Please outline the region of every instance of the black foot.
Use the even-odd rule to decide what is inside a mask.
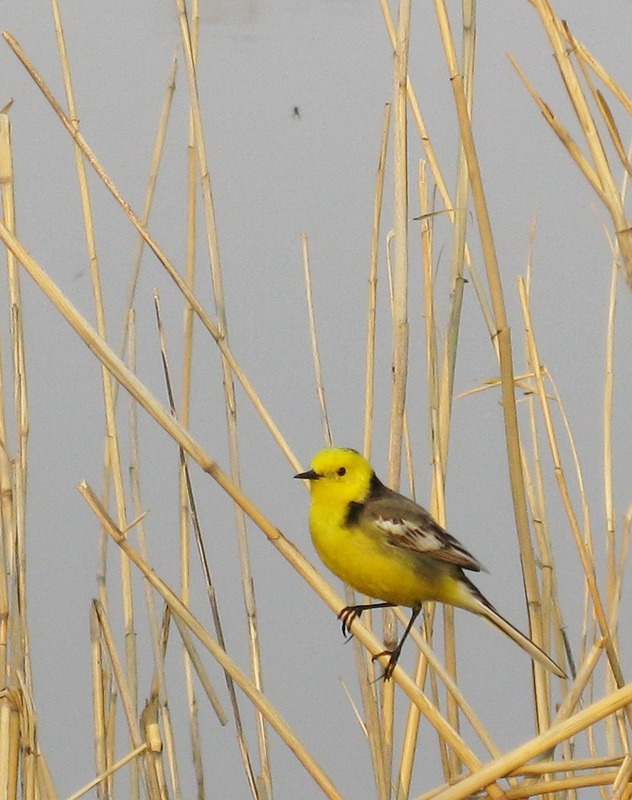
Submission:
[[[347,606],[341,610],[337,616],[341,623],[342,634],[346,638],[350,638],[351,636],[350,628],[352,623],[356,618],[360,617],[363,611],[366,610],[364,606]]]
[[[401,651],[401,647],[398,647],[393,650],[385,650],[371,657],[373,662],[374,662],[382,656],[389,655],[390,657],[384,672],[382,676],[380,676],[384,681],[388,681],[392,676],[394,669],[398,662]]]
[[[384,602],[386,603],[377,603],[357,605],[344,607],[337,615],[342,624],[342,632],[344,637],[346,638],[351,636],[350,628],[353,621],[361,616],[362,612],[370,609],[385,608],[393,607],[393,604]]]

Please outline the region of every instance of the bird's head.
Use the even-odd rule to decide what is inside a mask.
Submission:
[[[327,502],[346,505],[350,502],[362,502],[369,493],[373,476],[373,469],[369,462],[359,453],[353,449],[333,448],[327,448],[319,452],[313,459],[308,471],[298,474],[294,477],[310,481],[311,494],[314,501]]]

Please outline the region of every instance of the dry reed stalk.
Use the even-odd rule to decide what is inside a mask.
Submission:
[[[94,600],[93,603],[98,631],[103,643],[104,651],[108,658],[118,693],[120,697],[127,725],[134,748],[140,746],[142,738],[132,696],[127,682],[125,673],[106,610],[98,600]]]
[[[149,792],[152,800],[170,800],[166,784],[164,765],[162,755],[163,748],[158,721],[157,697],[153,693],[146,703],[140,718],[140,723],[147,746],[144,759],[148,778]],[[179,797],[179,791],[173,795]]]
[[[441,442],[441,428],[444,421],[441,415],[442,410],[440,388],[440,377],[437,340],[437,325],[435,307],[435,289],[433,276],[434,268],[434,244],[431,212],[429,205],[425,163],[421,162],[419,172],[419,197],[421,213],[420,221],[421,235],[423,307],[425,323],[425,338],[428,403],[428,420],[433,473],[430,492],[430,508],[438,520],[445,519],[445,494],[443,490],[445,478],[445,460]]]
[[[443,499],[444,515],[437,519],[446,527],[444,494],[454,380],[464,286],[464,266],[467,223],[467,211],[470,185],[467,160],[465,150],[461,144],[458,157],[455,218],[453,232],[450,287],[451,297],[448,327],[445,343],[444,366],[442,373],[440,396],[440,419],[442,423],[438,431],[440,445],[441,485],[438,490]],[[462,58],[463,90],[469,119],[472,114],[474,76],[476,16],[474,3],[469,0],[463,4],[463,54]],[[446,607],[443,612],[446,665],[452,676],[456,679],[457,671],[454,625],[454,609]],[[448,718],[453,726],[458,729],[458,714],[454,699],[448,695]],[[451,752],[449,777],[460,773],[461,765]]]
[[[5,372],[3,368],[4,355],[0,339],[0,512],[2,524],[3,541],[0,550],[0,614],[2,619],[7,620],[11,612],[9,599],[10,595],[8,576],[12,572],[6,556],[14,551],[18,505],[23,498],[17,497],[15,493],[15,475],[9,445],[10,434],[5,398],[13,395],[5,385]],[[2,197],[3,220],[9,230],[15,231],[16,226],[15,219],[13,171],[10,122],[7,114],[0,114],[0,189]],[[19,281],[16,271],[17,263],[12,252],[7,259],[8,280],[10,288],[10,318],[12,322],[21,321],[21,315],[16,315],[11,309],[22,307],[19,301]],[[9,627],[4,623],[0,628],[0,675],[3,685],[7,685],[9,679],[8,668]],[[12,327],[11,354],[13,363],[12,378],[16,378],[18,341],[21,337],[21,328]]]
[[[621,581],[617,560],[616,527],[614,507],[613,484],[612,422],[614,401],[614,347],[615,319],[618,279],[616,253],[613,260],[608,308],[605,354],[605,369],[603,399],[603,465],[604,487],[606,581],[606,599],[609,628],[612,632],[615,647],[619,649],[618,622]],[[629,753],[630,747],[627,731],[618,718],[619,735],[623,752]],[[622,788],[619,775],[613,789],[613,798],[622,798]],[[612,675],[607,674],[606,681],[608,688],[613,689]],[[614,739],[613,720],[607,720],[610,724],[608,732]]]
[[[104,443],[105,455],[104,496],[109,495],[109,485],[112,480],[119,527],[127,528],[127,517],[125,493],[115,409],[116,401],[115,383],[106,369],[102,366],[101,373],[105,412],[105,438]],[[107,338],[105,313],[101,280],[86,167],[81,149],[75,143],[74,152],[86,236],[87,254],[90,270],[96,317],[96,326],[101,338]],[[134,617],[134,596],[131,581],[131,569],[127,559],[121,558],[120,562],[127,679],[130,690],[134,716],[138,715],[138,659],[136,647],[136,633]],[[68,107],[68,116],[75,131],[79,131],[79,117],[75,102],[70,69],[58,0],[52,0],[54,24]],[[137,800],[140,795],[139,775],[136,762],[132,762],[130,773],[130,800]],[[108,602],[104,594],[101,602]]]
[[[139,747],[131,751],[106,770],[101,773],[80,789],[68,797],[67,800],[77,800],[95,787],[99,790],[99,785],[112,776],[120,769],[144,754],[148,746],[144,741]]]
[[[38,782],[46,786],[47,767],[40,751],[32,699],[33,691],[27,618],[26,571],[26,497],[28,466],[29,411],[24,343],[23,309],[18,265],[13,254],[7,253],[7,285],[9,345],[11,368],[4,371],[2,342],[0,338],[0,529],[2,536],[0,543],[0,756],[0,787],[10,800],[17,795],[17,787],[21,784],[25,793],[35,793]],[[13,232],[16,228],[12,139],[10,119],[6,113],[0,113],[0,194],[3,224]],[[7,398],[12,398],[12,423],[8,420]]]
[[[176,621],[184,646],[183,661],[189,720],[190,738],[198,800],[203,800],[205,796],[204,770],[200,738],[199,709],[194,681],[194,669],[200,676],[203,667],[188,633],[177,617]],[[189,118],[187,156],[186,254],[185,259],[185,281],[193,294],[195,290],[196,260],[197,161],[192,122]],[[190,519],[189,495],[186,467],[186,462],[181,462],[179,474],[179,526],[181,598],[187,606],[191,598]],[[184,344],[182,361],[181,394],[179,413],[184,427],[189,428],[192,378],[193,351],[194,311],[190,303],[185,302],[183,317],[183,336]],[[195,0],[192,5],[191,43],[193,55],[197,59],[199,34],[199,1]],[[202,686],[206,688],[206,683],[201,678]],[[225,717],[221,724],[227,724]]]
[[[20,749],[24,742],[21,732],[21,706],[22,702],[19,694],[14,690],[4,689],[0,694],[0,785],[6,797],[10,799],[17,796],[17,788],[20,776],[19,763]]]
[[[529,497],[535,540],[537,544],[537,557],[541,572],[542,634],[546,646],[554,638],[557,662],[564,663],[564,659],[569,655],[562,634],[564,627],[559,599],[554,556],[551,544],[548,522],[545,483],[537,421],[537,406],[531,384],[529,383],[526,400],[528,407],[529,428],[533,460],[533,483],[529,493]],[[525,296],[529,297],[531,282],[531,258],[529,254],[525,284]],[[523,463],[525,476],[530,476],[530,469],[526,454],[523,450]],[[529,237],[530,247],[534,237],[535,225],[532,224]],[[569,656],[570,672],[575,677],[574,663]],[[576,461],[580,485],[582,485],[578,461]],[[581,495],[585,500],[585,491]]]
[[[393,295],[393,322],[392,391],[390,413],[388,461],[388,483],[392,488],[397,489],[400,483],[401,453],[403,437],[403,422],[407,384],[409,331],[408,320],[408,221],[409,217],[408,190],[407,87],[411,0],[399,0],[397,38],[395,50],[393,115],[394,155],[393,175],[394,185],[394,226]]]
[[[228,720],[202,660],[199,655],[185,625],[182,622],[179,617],[173,617],[182,640],[187,656],[206,696],[211,706],[221,725],[224,726],[228,724]],[[199,747],[200,741],[198,736],[193,739],[192,745]]]
[[[530,441],[533,467],[531,469],[525,448],[523,448],[522,459],[531,516],[533,524],[534,540],[537,545],[537,557],[540,569],[542,634],[544,643],[548,645],[554,635],[558,663],[564,663],[565,652],[560,643],[561,637],[560,632],[564,627],[561,615],[556,577],[556,567],[549,532],[545,483],[536,415],[537,408],[530,383],[525,388]],[[529,230],[528,251],[525,285],[527,297],[530,293],[532,269],[532,250],[535,237],[536,222],[534,217]],[[516,378],[516,387],[521,386],[521,379]],[[574,677],[574,667],[571,662],[570,667],[571,673]]]
[[[160,115],[152,152],[144,205],[141,217],[142,224],[145,228],[148,226],[155,195],[157,181],[162,160],[173,99],[176,87],[177,59],[174,57],[167,81],[167,87]],[[134,306],[138,281],[142,259],[146,243],[142,236],[139,236],[133,260],[125,304],[125,320]],[[123,325],[119,354],[123,357],[127,347],[128,325]],[[115,387],[118,391],[118,383]]]
[[[455,369],[465,281],[464,277],[466,253],[466,240],[470,187],[467,163],[464,148],[460,145],[458,157],[452,243],[450,289],[451,299],[449,311],[449,319],[445,343],[445,356],[447,364],[442,376],[441,389],[442,411],[447,417],[440,429],[440,440],[441,462],[444,468],[443,480],[445,480],[445,468],[447,463],[451,408],[452,404]],[[463,48],[462,65],[464,93],[469,117],[472,114],[476,36],[476,17],[475,6],[472,0],[468,0],[463,5]]]
[[[370,460],[373,424],[375,374],[375,351],[378,275],[378,266],[380,243],[380,225],[382,214],[383,199],[391,115],[391,104],[385,105],[379,157],[376,175],[371,236],[369,271],[369,290],[367,306],[367,328],[365,374],[365,395],[363,437],[363,446],[362,451],[366,458]]]
[[[612,268],[606,331],[603,425],[604,491],[605,517],[606,527],[607,583],[608,611],[612,630],[617,634],[622,582],[627,567],[627,551],[629,543],[629,531],[623,526],[619,550],[616,545],[613,475],[613,427],[614,389],[614,368],[615,334],[619,264],[618,259],[618,245],[609,237],[612,255]],[[629,186],[630,174],[627,168],[623,176],[620,196],[625,200]],[[626,164],[632,155],[632,144],[626,157]]]
[[[107,730],[105,702],[105,688],[108,682],[103,665],[102,645],[96,609],[92,605],[90,616],[91,659],[92,675],[92,705],[95,760],[97,775],[103,775],[103,782],[109,776],[109,760],[107,746]],[[99,779],[95,785],[97,785],[97,796],[102,800],[107,797],[111,796],[111,782],[108,790]]]
[[[409,486],[408,492],[414,500],[415,494],[415,476],[413,464],[408,422],[408,412],[405,406],[402,415],[402,450],[404,451],[405,463],[408,473]],[[394,289],[394,261],[395,257],[394,250],[395,233],[392,229],[387,236],[386,257],[386,269],[388,282],[389,300],[389,309],[391,320],[394,318],[395,312]],[[389,609],[383,613],[389,613]]]
[[[374,196],[373,219],[369,268],[367,314],[367,330],[365,364],[365,390],[363,440],[362,451],[366,457],[370,458],[373,428],[375,369],[375,343],[377,308],[379,231],[383,199],[391,105],[386,103],[384,117]],[[359,687],[361,694],[365,720],[364,727],[368,740],[377,795],[380,800],[390,797],[391,789],[384,759],[385,750],[380,705],[378,695],[375,663],[355,636],[353,644]],[[344,586],[346,604],[351,605],[357,602],[354,591],[348,586]],[[373,617],[369,608],[363,622],[373,632]],[[361,602],[370,603],[372,598],[364,596]]]
[[[567,41],[574,45],[574,40],[567,25],[558,18],[548,0],[533,0],[534,5],[540,16],[543,27],[553,47],[556,63],[587,144],[599,180],[606,206],[612,218],[629,286],[632,290],[632,230],[626,215],[621,194],[618,189],[595,121],[591,113],[577,74],[572,64],[571,53],[566,46]]]
[[[421,225],[424,311],[426,335],[426,352],[430,438],[432,450],[432,461],[435,472],[435,478],[432,483],[431,510],[440,520],[444,497],[443,493],[438,487],[444,485],[436,480],[436,472],[442,473],[442,467],[439,453],[436,446],[438,442],[437,415],[439,402],[437,380],[437,356],[434,304],[434,292],[432,274],[433,266],[432,231],[430,225],[428,198],[424,164],[420,164],[418,185],[421,214]],[[402,740],[402,748],[397,780],[397,788],[398,796],[405,797],[409,796],[421,718],[419,709],[411,703],[408,708],[405,728]],[[431,649],[420,644],[420,650],[417,660],[414,679],[416,684],[423,688],[425,683],[428,665],[432,663],[425,651]],[[433,614],[434,610],[428,604],[423,614]],[[416,631],[411,631],[417,641]],[[451,722],[454,728],[454,718]]]
[[[605,769],[612,767],[617,767],[621,765],[623,761],[623,756],[606,758],[572,758],[555,761],[542,761],[527,764],[515,770],[514,774],[518,776],[537,775],[551,773],[573,771]]]
[[[40,750],[37,735],[36,717],[31,694],[22,678],[18,672],[21,744],[23,748],[23,758],[22,771],[20,776],[22,783],[24,800],[35,800],[41,796],[51,800],[57,800],[57,794],[52,783],[46,760]],[[7,784],[7,790],[11,788],[10,780]],[[15,795],[11,795],[12,800]]]
[[[408,368],[409,336],[408,313],[408,151],[407,128],[407,84],[411,5],[411,0],[400,0],[398,7],[398,18],[393,71],[393,124],[394,254],[392,280],[392,374],[389,431],[387,479],[388,485],[395,489],[400,486],[401,461]],[[381,693],[384,773],[387,784],[391,784],[393,749],[394,703],[394,683],[383,682]],[[383,615],[383,629],[384,647],[388,650],[394,650],[397,642],[397,633],[392,611],[388,608]]]
[[[612,617],[616,600],[615,584],[618,576],[615,540],[615,518],[613,488],[613,459],[612,422],[614,398],[614,340],[618,277],[616,260],[613,260],[611,276],[606,333],[604,390],[603,409],[603,460],[604,496],[606,531],[606,555],[607,559],[606,586],[607,609],[608,615]],[[616,621],[614,628],[616,632]]]
[[[374,405],[377,302],[378,293],[378,266],[380,242],[380,225],[382,214],[391,114],[391,104],[385,104],[383,125],[375,184],[368,282],[366,356],[365,365],[365,391],[362,453],[370,460],[372,442]],[[384,766],[384,746],[379,705],[375,685],[375,668],[367,652],[354,638],[354,648],[368,740],[378,800],[389,800],[391,788]],[[372,630],[372,617],[369,611],[364,621],[368,628]],[[353,604],[353,592],[345,593]],[[371,601],[367,597],[363,603]]]
[[[582,519],[582,528],[587,549],[592,558],[594,554],[594,545],[592,536],[591,523],[586,490],[578,452],[571,426],[562,401],[554,380],[549,370],[543,367],[542,372],[546,378],[551,388],[545,392],[548,401],[556,406],[560,415],[563,429],[567,442],[573,466],[579,497]],[[560,618],[557,632],[557,646],[561,647],[563,623]],[[566,650],[569,663],[572,668],[573,656],[565,639],[562,644]],[[589,591],[586,589],[587,607],[589,602]],[[586,635],[587,627],[585,623],[582,631]]]
[[[632,100],[623,89],[618,82],[616,82],[603,66],[588,49],[571,34],[568,27],[565,23],[563,27],[565,35],[573,50],[574,55],[590,68],[606,87],[616,98],[627,112],[632,114]]]
[[[525,450],[522,450],[522,461],[534,532],[534,549],[537,544],[537,560],[540,572],[540,604],[539,611],[542,628],[542,643],[548,652],[552,636],[555,641],[556,656],[564,663],[565,652],[561,639],[561,632],[564,628],[557,589],[555,560],[548,527],[545,483],[536,415],[537,405],[531,384],[527,390],[529,432],[533,457],[533,482],[531,478],[531,470]],[[540,696],[540,704],[538,708],[538,716],[544,726],[550,725],[551,717],[551,698]],[[531,280],[531,263],[530,256],[527,265],[527,279],[519,284],[524,290],[527,303]],[[527,364],[531,366],[529,355],[529,339],[535,334],[526,323],[525,347]],[[579,483],[582,488],[581,495],[585,499],[578,459],[576,461]],[[530,231],[530,247],[534,234],[533,224]],[[568,433],[572,448],[574,448],[569,427]],[[571,663],[571,675],[574,669]]]
[[[613,785],[613,789],[612,800],[622,800],[630,796],[632,789],[632,758],[628,752],[624,758],[620,768],[617,773]]]
[[[322,373],[322,365],[319,351],[313,300],[311,270],[309,257],[308,242],[306,234],[301,234],[301,246],[304,276],[304,281],[307,305],[307,313],[309,325],[310,339],[318,402],[323,430],[323,438],[326,447],[331,447],[333,442],[325,396],[325,390]]]
[[[146,609],[154,663],[154,673],[151,685],[150,697],[155,698],[156,708],[156,726],[158,722],[158,712],[164,729],[163,737],[169,766],[173,796],[178,797],[182,796],[175,752],[176,748],[170,709],[168,701],[167,685],[164,662],[168,629],[163,637],[160,628],[154,595],[148,584],[144,584]],[[145,513],[141,502],[140,471],[137,408],[136,403],[130,398],[129,416],[130,420],[130,491],[136,522],[134,526],[136,531],[141,555],[145,560],[149,560],[147,541],[145,533],[144,519]],[[136,334],[135,315],[132,310],[129,314],[127,341],[129,367],[133,373],[136,369]]]
[[[606,786],[614,784],[617,774],[616,770],[603,773],[594,773],[589,775],[575,776],[531,783],[525,786],[509,789],[506,794],[507,800],[520,800],[538,795],[558,793],[562,792],[573,793],[578,790],[598,786]]]
[[[24,740],[24,735],[10,710],[21,694],[15,675],[24,674],[25,693],[32,694],[29,638],[26,615],[25,528],[29,417],[24,346],[23,311],[18,266],[13,256],[7,255],[7,271],[11,372],[11,383],[6,383],[3,367],[2,347],[0,351],[0,527],[2,534],[0,561],[0,676],[5,691],[4,718],[6,725],[0,732],[0,768],[9,788],[17,779],[19,742]],[[16,229],[12,140],[9,116],[3,113],[0,117],[0,187],[4,221],[11,230]],[[16,432],[11,436],[5,398],[13,397],[13,423]],[[37,749],[35,738],[28,743]],[[9,442],[14,438],[13,455]]]

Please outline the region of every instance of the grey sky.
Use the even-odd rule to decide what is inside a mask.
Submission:
[[[199,72],[202,107],[220,239],[232,348],[298,456],[306,463],[323,443],[310,357],[299,234],[308,233],[327,396],[336,443],[361,446],[366,290],[374,181],[385,101],[391,100],[391,52],[377,2],[354,0],[218,2],[202,14]],[[535,108],[506,57],[512,51],[544,97],[575,129],[547,41],[529,3],[480,3],[474,125],[514,337],[516,369],[524,364],[515,278],[525,270],[530,223],[536,214],[532,300],[542,359],[554,374],[577,438],[597,539],[603,530],[600,433],[605,326],[611,260],[602,225],[607,216]],[[83,479],[100,488],[103,443],[102,400],[98,364],[26,276],[23,283],[31,416],[28,529],[31,642],[40,740],[62,797],[93,776],[88,610],[96,588],[99,529],[74,488]],[[149,228],[176,264],[183,264],[188,100],[175,11],[170,3],[120,0],[104,4],[65,0],[62,10],[82,132],[136,212],[142,211],[150,155],[172,56],[178,55],[179,69],[168,142]],[[368,750],[338,680],[342,675],[356,697],[352,646],[343,647],[336,619],[255,529],[250,532],[267,693],[348,798],[373,796]],[[0,107],[11,97],[19,237],[86,317],[94,317],[71,140],[4,41],[0,49]],[[524,630],[526,617],[503,445],[502,415],[496,394],[483,393],[456,403],[448,480],[448,526],[491,572],[478,583],[495,606]],[[528,658],[485,623],[457,612],[460,685],[504,750],[533,734]],[[281,529],[315,562],[307,531],[307,497],[240,390],[238,394],[244,488]],[[177,448],[141,414],[143,488],[152,561],[165,580],[177,585]],[[414,7],[411,72],[426,119],[452,190],[457,131],[449,83],[431,5]],[[243,667],[248,663],[231,506],[218,489],[194,469],[194,480],[232,654]],[[555,9],[628,91],[632,77],[629,50],[632,8],[626,0],[555,2]],[[111,343],[118,343],[136,234],[100,183],[90,175]],[[145,256],[137,297],[139,375],[164,399],[153,316],[152,290],[160,287],[173,363],[179,375],[182,301],[152,257]],[[430,479],[420,269],[411,263],[412,362],[409,401],[418,501],[426,503]],[[224,467],[227,455],[218,353],[213,343],[198,329],[192,431]],[[14,34],[61,101],[63,92],[49,3],[31,0],[6,7],[1,26]],[[456,392],[467,391],[498,371],[473,289],[467,285]],[[246,798],[232,728],[222,729],[203,711],[210,797]],[[631,370],[623,345],[618,350],[615,487],[619,516],[629,503]],[[571,643],[576,648],[582,597],[577,596],[578,561],[559,503],[551,492],[557,558],[570,564],[560,574]],[[382,312],[374,454],[377,472],[385,478],[391,338]],[[278,798],[318,797],[317,789],[272,733],[274,787]],[[199,242],[198,282],[201,299],[212,308],[203,238]],[[618,326],[622,344],[630,340],[629,293],[621,292]],[[438,270],[448,274],[450,227],[438,219],[435,241],[445,243]],[[420,764],[416,793],[440,780],[437,764]],[[7,336],[6,290],[2,284],[0,325]],[[208,621],[200,581],[195,608]],[[422,746],[434,754],[434,736],[426,726]],[[624,143],[630,138],[629,122],[617,111]],[[422,154],[414,132],[410,132],[412,162]],[[383,235],[392,223],[390,195],[384,211]],[[141,675],[141,704],[151,679],[148,667]],[[512,728],[508,729],[500,709],[512,703]],[[118,553],[111,552],[110,574],[116,584]],[[115,592],[111,611],[123,644]],[[415,187],[411,189],[411,216],[419,213]],[[225,691],[219,670],[208,664],[219,689]],[[182,687],[174,677],[173,695],[184,703]],[[417,254],[417,229],[411,224],[412,254]],[[386,280],[382,271],[380,300],[384,313]],[[179,675],[179,660],[171,655],[172,675]],[[146,634],[138,646],[150,658]],[[476,233],[470,235],[480,268]]]

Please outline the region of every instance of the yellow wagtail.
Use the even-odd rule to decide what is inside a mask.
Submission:
[[[294,477],[309,481],[312,501],[309,516],[311,536],[318,555],[331,571],[357,591],[384,602],[344,607],[339,615],[344,635],[350,632],[351,624],[364,610],[402,605],[413,609],[410,621],[397,647],[378,655],[391,655],[383,678],[389,679],[399,658],[403,644],[425,601],[436,601],[463,608],[485,618],[511,638],[533,658],[560,677],[566,677],[564,671],[532,641],[501,616],[464,573],[464,569],[478,572],[484,567],[458,541],[440,526],[424,508],[382,484],[368,461],[353,449],[327,448],[314,457],[309,470]]]

